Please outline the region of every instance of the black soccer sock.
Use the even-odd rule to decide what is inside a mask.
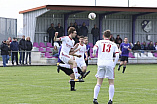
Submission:
[[[75,81],[72,79],[70,79],[70,84],[71,90],[74,90],[75,88]]]
[[[119,69],[122,65],[119,64]]]
[[[123,72],[121,73],[124,73],[126,68],[126,66],[123,66]]]
[[[82,70],[78,67],[77,67],[79,75],[80,73],[82,77],[84,75],[84,71],[83,73]]]

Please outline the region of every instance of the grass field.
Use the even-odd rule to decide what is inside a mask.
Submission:
[[[96,70],[97,66],[95,65],[90,65],[87,70],[91,70],[91,72],[87,78],[86,78],[84,83],[76,83],[76,87],[77,91],[73,92],[69,91],[69,82],[68,84],[69,77],[65,75],[62,71],[58,74],[56,70],[56,66],[39,66],[17,67],[5,67],[7,68],[0,67],[0,104],[92,104],[93,96],[93,90],[95,86],[96,82],[96,78],[94,77],[96,73]],[[116,69],[115,89],[114,104],[157,104],[157,65],[153,64],[154,65],[128,65],[125,74],[121,74],[122,68],[120,72],[119,73]],[[105,79],[100,91],[98,98],[99,103],[102,104],[107,104],[108,100],[108,83],[107,79]]]

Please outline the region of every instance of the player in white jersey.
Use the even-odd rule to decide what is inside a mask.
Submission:
[[[81,71],[84,73],[80,73],[84,79],[90,72],[89,70],[86,74],[87,67],[85,61],[86,59],[87,61],[88,55],[87,54],[86,45],[84,43],[84,36],[80,36],[79,39],[79,45],[77,49],[78,49],[80,50],[76,52],[77,55],[81,55],[81,57],[80,58],[76,57],[75,56],[75,60],[77,63],[77,67],[78,67],[83,70]],[[84,60],[84,54],[86,57]]]
[[[77,64],[75,60],[74,60],[72,55],[69,55],[70,51],[74,51],[78,46],[79,45],[75,45],[75,48],[74,45],[75,41],[71,38],[75,38],[75,37],[77,33],[75,28],[74,27],[70,27],[68,31],[69,36],[65,36],[60,38],[57,38],[58,34],[57,31],[55,34],[54,41],[62,41],[62,47],[59,58],[66,64],[68,64],[72,65],[75,77],[74,81],[78,81],[79,79],[77,78],[81,75],[79,73],[78,75]],[[75,55],[79,57],[81,56],[79,55],[73,54]]]
[[[93,49],[93,55],[95,56],[97,50],[98,48],[98,59],[97,63],[98,67],[96,76],[97,78],[97,83],[94,89],[94,97],[93,102],[94,104],[98,104],[97,100],[98,94],[104,78],[108,78],[109,86],[109,100],[108,104],[112,104],[112,100],[114,95],[114,69],[117,62],[119,58],[119,51],[117,45],[109,40],[110,36],[111,35],[110,30],[106,30],[103,35],[104,40],[101,40],[97,41]],[[115,60],[113,62],[113,52],[117,53],[116,54],[115,56],[116,56]]]

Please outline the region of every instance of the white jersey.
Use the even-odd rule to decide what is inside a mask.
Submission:
[[[117,45],[113,42],[112,42],[107,39],[103,40],[101,40],[97,41],[94,47],[94,48],[98,49],[98,58],[97,65],[100,66],[109,66],[116,67],[114,66],[113,57],[113,52],[118,53],[119,53],[119,51]]]
[[[61,52],[68,54],[69,54],[69,53],[72,47],[73,49],[75,41],[68,36],[62,36],[64,37],[60,37],[60,39],[62,42],[62,47]]]
[[[84,61],[84,55],[87,50],[86,49],[86,45],[84,43],[82,46],[79,42],[79,45],[77,49],[81,48],[80,49],[80,50],[76,52],[77,55],[81,55],[81,57],[80,58],[76,57],[78,60],[83,61]]]

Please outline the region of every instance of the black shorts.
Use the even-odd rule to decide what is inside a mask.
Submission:
[[[121,60],[119,61],[127,61],[128,63],[128,57],[126,56],[121,56]]]
[[[73,70],[71,69],[61,67],[61,69],[66,75],[70,76],[73,72]]]

